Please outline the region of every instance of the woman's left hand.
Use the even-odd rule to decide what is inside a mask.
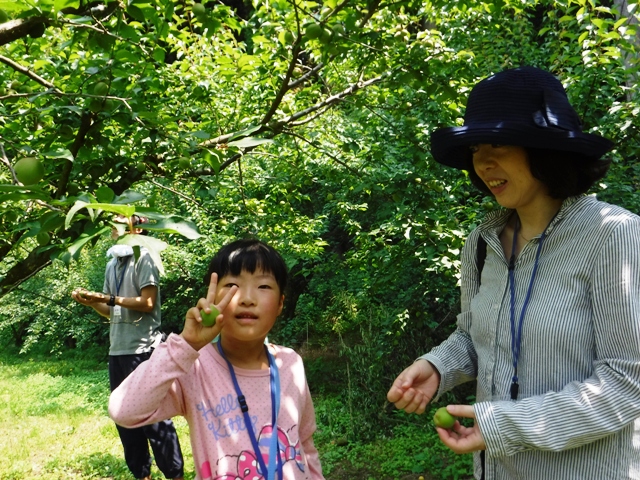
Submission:
[[[468,453],[486,449],[486,444],[476,422],[472,427],[466,427],[462,425],[457,421],[451,429],[446,429],[438,427],[436,429],[439,436],[443,443],[456,453]],[[457,417],[470,418],[475,421],[475,414],[472,406],[464,405],[450,405],[446,408],[451,414]]]

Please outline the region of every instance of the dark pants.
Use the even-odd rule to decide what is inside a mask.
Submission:
[[[179,478],[184,476],[183,470],[184,464],[177,434],[171,419],[138,428],[130,429],[116,425],[124,450],[125,459],[128,467],[133,475],[137,478],[143,478],[150,475],[152,460],[149,450],[150,445],[154,455],[157,466],[167,478]],[[109,356],[109,367],[110,387],[112,391],[141,363],[149,358],[151,353],[116,356]]]

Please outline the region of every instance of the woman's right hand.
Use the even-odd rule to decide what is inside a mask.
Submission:
[[[387,398],[390,402],[394,403],[397,408],[404,410],[408,413],[423,414],[427,405],[434,397],[438,389],[440,382],[440,374],[432,364],[426,360],[420,359],[404,370],[395,380],[387,394]]]
[[[199,350],[212,341],[221,331],[223,327],[223,312],[230,302],[237,290],[237,286],[232,286],[217,305],[214,304],[216,298],[218,277],[216,273],[212,273],[210,282],[206,298],[200,298],[196,306],[188,310],[185,319],[185,324],[181,335],[195,350]],[[214,325],[208,326],[203,324],[201,312],[203,311],[208,314],[215,309],[220,312],[216,318]]]

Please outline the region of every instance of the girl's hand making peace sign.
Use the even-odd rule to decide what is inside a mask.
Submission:
[[[199,350],[208,344],[212,342],[215,337],[220,334],[223,327],[223,316],[221,312],[227,307],[237,290],[237,286],[232,286],[217,305],[215,303],[218,282],[217,273],[212,273],[210,282],[206,298],[200,298],[196,306],[188,310],[185,319],[185,324],[181,335],[195,350]],[[216,311],[220,312],[211,326],[206,326],[206,320],[203,324],[202,312],[206,315]]]

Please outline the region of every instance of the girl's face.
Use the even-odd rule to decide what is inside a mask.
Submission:
[[[283,307],[284,296],[281,292],[274,276],[261,270],[256,270],[253,274],[243,270],[236,276],[228,274],[221,278],[218,282],[216,297],[216,303],[220,301],[229,289],[235,284],[239,288],[223,313],[223,334],[228,340],[249,341],[263,341],[273,326]]]
[[[549,198],[546,186],[532,175],[526,152],[523,147],[515,146],[488,144],[479,144],[471,147],[475,172],[490,190],[499,204],[506,208],[513,209],[523,208],[532,205],[544,197]]]

